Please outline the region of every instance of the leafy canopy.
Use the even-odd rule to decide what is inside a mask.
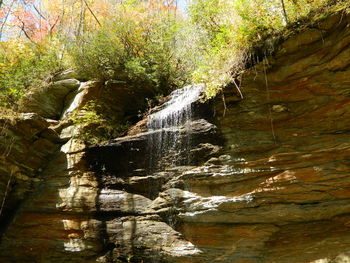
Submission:
[[[187,9],[187,14],[182,14],[178,9],[176,0],[127,0],[121,1],[103,0],[4,0],[0,2],[0,107],[16,107],[22,97],[33,87],[42,85],[42,80],[47,80],[58,71],[70,67],[76,68],[83,78],[104,80],[113,79],[127,82],[131,87],[151,89],[156,94],[167,94],[170,90],[189,83],[203,83],[207,86],[206,93],[208,98],[215,96],[243,70],[254,49],[265,39],[276,33],[284,32],[285,27],[312,13],[315,20],[335,10],[350,6],[348,1],[312,0],[192,0]]]

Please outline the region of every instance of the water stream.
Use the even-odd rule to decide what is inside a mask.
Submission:
[[[174,165],[187,165],[190,161],[190,156],[189,151],[191,140],[189,132],[191,125],[191,121],[194,117],[193,108],[193,104],[200,99],[203,92],[203,85],[192,85],[173,91],[170,95],[170,99],[163,105],[162,105],[160,110],[154,113],[149,116],[147,126],[150,133],[148,144],[149,152],[151,156],[151,160],[150,167],[155,169]]]

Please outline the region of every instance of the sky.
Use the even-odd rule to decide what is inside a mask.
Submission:
[[[178,0],[178,6],[181,12],[185,13],[188,0]]]

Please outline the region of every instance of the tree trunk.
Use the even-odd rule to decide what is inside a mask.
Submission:
[[[283,18],[284,18],[286,24],[289,24],[289,21],[285,7],[285,3],[284,0],[281,0],[283,14]]]

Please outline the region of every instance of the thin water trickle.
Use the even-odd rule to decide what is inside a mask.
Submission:
[[[151,160],[150,167],[156,169],[163,165],[176,165],[180,164],[179,162],[184,165],[188,164],[190,156],[188,151],[190,144],[190,137],[188,133],[190,126],[190,122],[193,117],[193,104],[200,99],[203,89],[203,85],[192,85],[176,90],[171,93],[169,101],[164,104],[160,110],[149,116],[147,125],[150,132],[151,132],[148,143],[149,147],[149,152],[151,156]],[[179,136],[181,132],[183,136]]]

